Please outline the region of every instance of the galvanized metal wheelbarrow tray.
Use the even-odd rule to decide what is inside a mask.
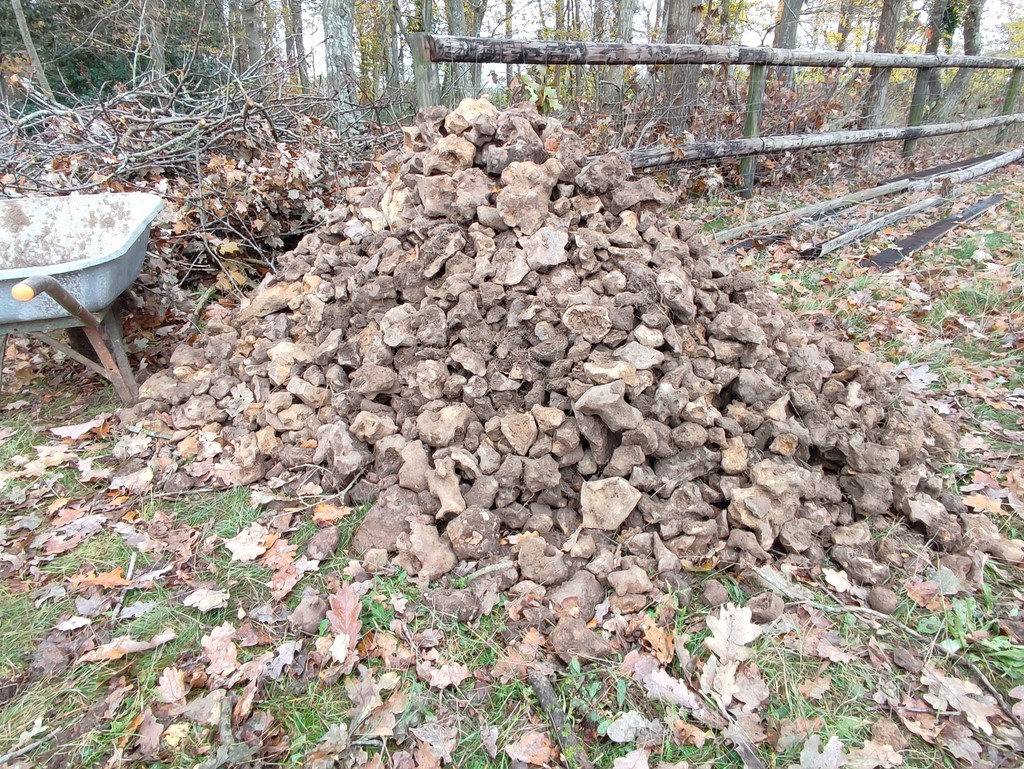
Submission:
[[[142,193],[105,193],[62,197],[0,199],[0,337],[10,334],[32,334],[110,380],[119,399],[130,404],[138,399],[138,389],[123,344],[121,320],[115,300],[130,287],[142,269],[151,224],[164,204],[159,196]],[[82,328],[98,357],[98,363],[45,333],[53,329]]]

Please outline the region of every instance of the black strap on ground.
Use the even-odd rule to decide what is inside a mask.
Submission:
[[[783,234],[765,234],[747,238],[736,243],[732,244],[724,249],[724,253],[735,253],[740,250],[762,249],[767,246],[787,239],[787,236]]]
[[[861,261],[859,267],[875,267],[879,269],[887,269],[941,237],[954,228],[971,220],[1003,201],[1006,197],[1000,193],[973,204],[965,209],[960,214],[943,219],[915,232],[895,245]]]

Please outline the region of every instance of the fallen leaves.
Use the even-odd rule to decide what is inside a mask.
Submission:
[[[335,662],[339,663],[345,672],[350,672],[360,657],[356,652],[362,626],[359,616],[361,608],[359,597],[351,583],[347,583],[328,598],[329,608],[326,617],[329,623],[329,629],[335,636],[330,646],[330,653]]]
[[[183,604],[187,607],[195,608],[201,612],[207,612],[226,607],[230,593],[226,590],[217,590],[206,588],[200,588],[187,595],[183,600]]]
[[[924,668],[921,677],[921,683],[927,687],[927,692],[921,696],[938,711],[952,710],[963,714],[974,727],[989,735],[994,732],[989,720],[999,712],[992,697],[984,693],[980,687],[972,682],[945,675],[929,663]]]
[[[138,641],[128,636],[121,636],[86,653],[77,660],[78,665],[89,663],[101,662],[118,660],[130,654],[149,651],[178,637],[173,629],[167,629],[154,636],[148,641]]]
[[[520,736],[516,741],[506,744],[504,750],[506,755],[513,760],[536,766],[546,766],[555,763],[558,757],[558,749],[546,732],[538,731],[529,731]]]
[[[254,522],[233,537],[224,539],[223,545],[232,555],[232,561],[241,562],[249,562],[254,561],[265,553],[273,542],[267,541],[271,536],[268,530],[259,522]]]

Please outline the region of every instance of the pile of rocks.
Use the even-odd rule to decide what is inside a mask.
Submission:
[[[779,558],[818,564],[828,554],[861,584],[884,582],[892,553],[877,551],[869,520],[898,514],[942,551],[962,548],[965,530],[992,525],[971,519],[930,467],[955,447],[955,435],[943,420],[894,384],[873,357],[803,326],[731,258],[706,243],[695,225],[664,216],[671,199],[649,176],[632,180],[627,160],[615,153],[588,161],[578,137],[529,106],[499,112],[486,100],[466,100],[453,112],[439,107],[422,112],[405,132],[404,150],[383,158],[382,170],[369,186],[349,191],[348,203],[282,262],[280,270],[231,316],[211,320],[201,338],[174,351],[170,367],[142,384],[142,402],[121,414],[127,421],[167,423],[176,431],[159,461],[167,488],[267,482],[287,490],[376,497],[354,543],[360,553],[391,551],[412,574],[437,579],[463,561],[513,560],[509,576],[573,600],[611,588],[621,609],[643,605],[649,592],[670,585],[688,563],[756,564]]]

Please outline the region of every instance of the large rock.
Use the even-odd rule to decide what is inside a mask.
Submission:
[[[582,484],[580,500],[583,527],[616,532],[640,501],[642,494],[622,478],[609,478],[604,480],[586,481]]]

